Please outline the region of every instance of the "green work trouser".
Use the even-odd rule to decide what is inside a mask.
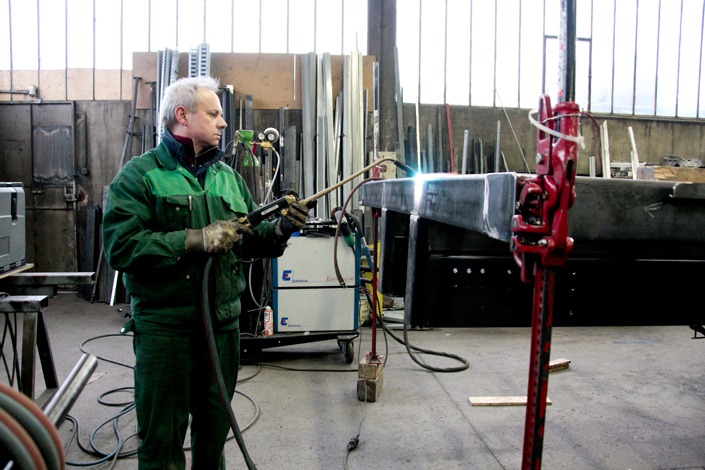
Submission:
[[[185,468],[184,442],[188,428],[189,414],[191,415],[191,444],[192,468],[200,470],[225,469],[223,450],[229,430],[229,421],[215,381],[205,334],[200,332],[187,336],[162,336],[135,332],[133,342],[136,361],[134,372],[135,386],[135,399],[139,436],[141,440],[138,450],[139,470],[181,470]],[[215,335],[227,395],[230,402],[234,394],[240,356],[239,329]]]

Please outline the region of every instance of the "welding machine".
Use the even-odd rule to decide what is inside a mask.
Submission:
[[[11,270],[26,264],[25,219],[25,197],[22,183],[16,182],[0,182],[0,273]]]
[[[360,267],[355,250],[345,244],[341,236],[338,240],[337,250],[334,237],[335,225],[308,223],[300,234],[289,239],[289,246],[282,256],[273,260],[273,289],[274,333],[312,332],[348,332],[357,330],[358,326],[359,303]],[[334,267],[337,260],[339,277]]]

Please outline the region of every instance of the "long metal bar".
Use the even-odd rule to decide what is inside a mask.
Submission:
[[[527,409],[525,426],[522,469],[537,469],[541,468],[545,418],[551,343],[553,308],[554,301],[555,269],[546,268],[539,263],[536,267],[534,274],[534,302],[532,310],[532,333],[531,337],[529,377],[530,382],[527,397]]]
[[[571,102],[575,100],[575,56],[576,34],[576,7],[575,0],[561,0],[561,25],[559,37],[559,72],[558,77],[559,81],[558,96],[558,102]]]
[[[315,107],[313,99],[314,92],[315,58],[315,53],[301,54],[302,110],[302,144],[303,152],[301,157],[303,166],[303,173],[302,178],[303,182],[304,194],[309,195],[315,192],[314,184],[315,158],[313,147],[314,137]]]
[[[43,409],[49,420],[58,428],[62,423],[81,392],[87,384],[97,365],[97,358],[90,354],[83,354],[68,376],[66,380],[51,398]]]
[[[400,84],[398,48],[395,45],[394,50],[394,67],[395,97],[397,133],[397,158],[402,161],[405,161],[406,157],[405,148],[403,122],[403,98]]]

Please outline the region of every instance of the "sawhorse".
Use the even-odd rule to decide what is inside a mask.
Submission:
[[[58,380],[42,310],[48,306],[48,296],[8,296],[0,299],[0,312],[4,314],[6,324],[13,321],[10,314],[22,314],[21,366],[19,376],[18,387],[21,392],[34,401],[35,369],[36,371],[35,351],[36,347],[42,368],[46,389],[35,402],[40,406],[49,399],[58,387]],[[13,343],[13,354],[16,354],[16,345]],[[4,355],[4,347],[0,352]],[[13,357],[13,363],[17,359]]]

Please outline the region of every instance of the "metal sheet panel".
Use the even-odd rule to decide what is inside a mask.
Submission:
[[[705,185],[692,183],[685,186],[678,182],[577,177],[576,182],[576,201],[569,213],[569,234],[576,240],[572,256],[624,256],[666,259],[705,259],[705,197]],[[421,217],[481,233],[491,238],[508,242],[511,238],[511,222],[514,211],[518,178],[532,176],[512,173],[447,176],[426,175],[419,178],[408,178],[369,182],[360,189],[361,203],[366,206],[380,208],[408,214],[415,213]]]
[[[443,223],[483,233],[492,238],[508,242],[511,238],[511,221],[514,211],[515,192],[517,175],[513,173],[500,173],[484,175],[422,175],[421,177],[369,182],[362,186],[360,190],[361,205],[382,208],[403,213],[415,213],[421,217]]]

